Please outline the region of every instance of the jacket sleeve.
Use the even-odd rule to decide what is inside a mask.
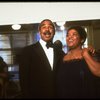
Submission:
[[[29,77],[29,73],[30,69],[29,71],[30,67],[30,55],[29,51],[27,47],[26,47],[24,48],[23,48],[18,57],[19,71],[19,78],[21,90],[22,96],[27,96],[29,92],[29,85],[30,87],[29,82],[30,82],[29,79],[30,75]]]

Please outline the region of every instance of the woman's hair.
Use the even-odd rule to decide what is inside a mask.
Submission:
[[[68,27],[67,33],[72,29],[76,30],[80,36],[82,40],[81,44],[83,45],[87,37],[87,34],[84,28],[80,26],[73,26],[69,28]]]

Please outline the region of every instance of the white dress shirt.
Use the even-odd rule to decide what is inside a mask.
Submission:
[[[46,43],[46,42],[41,39],[39,40],[41,41],[39,41],[43,48],[48,59],[52,69],[53,69],[53,65],[54,57],[54,53],[53,48],[49,47],[47,50]]]

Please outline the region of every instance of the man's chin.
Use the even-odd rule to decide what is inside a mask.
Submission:
[[[51,38],[47,39],[44,41],[48,42],[52,40]]]
[[[76,47],[72,46],[69,46],[69,49],[74,49]]]

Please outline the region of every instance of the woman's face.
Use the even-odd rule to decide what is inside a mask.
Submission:
[[[71,31],[70,29],[66,37],[66,39],[67,45],[70,49],[79,47],[80,45],[81,47],[81,40],[80,36],[76,30],[75,29],[71,29]]]
[[[48,21],[45,21],[41,23],[41,27],[39,31],[40,31],[41,38],[45,41],[47,42],[53,39],[55,33],[53,25],[50,21],[46,20]]]

